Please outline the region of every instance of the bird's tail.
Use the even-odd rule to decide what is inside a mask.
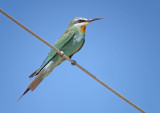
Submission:
[[[27,88],[26,90],[20,97],[17,101],[19,101],[23,96],[24,95],[31,89]]]
[[[32,81],[26,90],[21,96],[18,100],[19,101],[27,92],[31,90],[32,91],[38,86],[43,79],[43,77],[42,77],[44,73],[44,70],[41,70],[34,80]]]
[[[38,73],[36,72],[40,69],[38,69],[30,75],[29,78],[31,78],[37,75]]]

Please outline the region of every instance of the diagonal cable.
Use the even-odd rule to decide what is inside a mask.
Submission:
[[[75,65],[83,71],[94,79],[108,89],[122,99],[132,106],[138,110],[143,113],[147,113],[146,112],[134,104],[123,96],[114,90],[103,82],[97,78],[92,74],[78,64],[77,63],[74,62],[76,61],[71,60],[69,57],[64,54],[63,55],[61,51],[60,51],[55,47],[40,37],[27,28],[12,17],[6,13],[2,10],[0,8],[0,12],[13,21],[28,32],[34,36],[47,45],[57,52],[57,53],[61,55],[66,59],[70,61],[70,62],[74,64],[75,63]]]

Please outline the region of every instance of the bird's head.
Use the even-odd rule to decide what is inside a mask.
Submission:
[[[70,28],[78,28],[81,32],[85,32],[86,26],[91,22],[97,20],[104,19],[102,18],[98,18],[88,19],[80,17],[74,17],[76,18],[72,19],[69,25]]]

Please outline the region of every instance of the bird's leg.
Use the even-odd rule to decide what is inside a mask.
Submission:
[[[71,60],[74,62],[70,64],[75,65],[76,65],[76,61],[75,60]]]
[[[61,57],[65,54],[64,53],[63,51],[60,51],[60,55]]]
[[[77,61],[73,60],[72,59],[73,63],[71,63],[71,65],[75,65],[77,63],[75,62]],[[74,54],[73,54],[69,56],[70,60]]]

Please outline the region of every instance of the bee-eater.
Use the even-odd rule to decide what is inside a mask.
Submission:
[[[62,54],[64,53],[66,55],[71,58],[74,54],[80,50],[84,44],[85,40],[85,31],[86,27],[89,23],[93,21],[103,19],[101,18],[88,19],[80,17],[74,17],[76,18],[72,19],[69,25],[69,26],[62,36],[58,39],[54,45],[54,46],[62,52]],[[55,51],[52,48],[51,50],[48,54],[48,55],[40,67],[32,74],[28,77],[30,78],[34,76],[36,76],[36,77],[30,84],[26,90],[21,96],[18,100],[30,90],[33,91],[47,75],[57,66],[62,63],[65,59]]]

